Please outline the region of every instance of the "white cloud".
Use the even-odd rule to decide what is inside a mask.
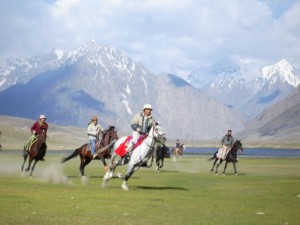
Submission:
[[[3,64],[5,58],[14,55],[21,56],[29,54],[38,55],[46,53],[57,48],[67,50],[75,49],[94,38],[97,42],[118,48],[135,61],[142,63],[151,71],[156,73],[167,72],[184,75],[200,65],[207,65],[225,57],[236,57],[256,59],[270,64],[285,58],[293,64],[299,63],[300,53],[300,35],[299,26],[300,4],[295,0],[280,1],[276,0],[229,0],[163,0],[58,0],[54,1],[50,0],[39,1],[31,0],[0,1],[1,22],[0,41],[0,63]]]

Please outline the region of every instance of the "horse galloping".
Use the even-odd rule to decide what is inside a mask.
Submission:
[[[40,135],[38,135],[36,140],[30,145],[28,150],[24,152],[23,159],[24,157],[23,165],[22,163],[21,171],[23,171],[25,163],[28,157],[29,157],[28,167],[24,170],[26,171],[29,171],[31,169],[30,176],[32,176],[33,171],[38,161],[43,161],[43,155],[42,151],[46,151],[47,146],[45,142],[46,142],[46,134],[43,130]],[[31,164],[34,159],[34,163],[31,168],[31,166]]]
[[[181,158],[185,149],[185,144],[182,144],[178,147],[180,148],[177,148],[173,147],[172,150],[173,158],[173,162],[176,162],[178,157]]]
[[[63,158],[61,162],[63,163],[69,160],[78,156],[79,154],[80,158],[80,165],[79,169],[81,174],[81,176],[85,176],[84,168],[90,163],[93,159],[100,159],[104,165],[105,171],[106,173],[107,168],[107,164],[105,160],[111,157],[111,149],[113,145],[113,144],[118,138],[117,131],[115,130],[115,126],[109,126],[109,128],[103,133],[101,141],[97,141],[96,146],[96,154],[97,154],[96,158],[93,158],[93,156],[91,153],[90,145],[87,143],[76,149],[75,150],[70,156]]]
[[[129,138],[125,136],[121,138],[114,144],[112,156],[110,162],[109,169],[103,178],[103,187],[106,187],[108,182],[113,176],[116,167],[120,165],[124,165],[128,163],[127,170],[125,176],[118,174],[118,175],[123,181],[122,186],[121,184],[122,189],[128,191],[127,182],[134,172],[140,168],[146,165],[148,161],[151,157],[154,151],[154,147],[156,143],[162,143],[166,141],[165,134],[163,129],[160,125],[156,124],[151,127],[149,133],[141,144],[136,147],[131,153],[130,157],[126,154],[120,157],[122,158],[115,163],[115,158],[118,154],[116,150],[120,147],[124,146],[124,142]]]
[[[224,159],[220,158],[218,158],[218,152],[219,150],[214,153],[213,157],[208,160],[212,160],[215,159],[211,171],[214,171],[215,164],[216,166],[215,174],[217,175],[218,173],[218,168],[223,161],[225,161],[226,162],[224,167],[223,174],[224,175],[225,175],[225,171],[229,162],[232,162],[233,164],[235,175],[238,175],[236,168],[237,158],[237,152],[238,150],[242,152],[243,152],[243,148],[242,145],[241,140],[236,140]],[[217,162],[217,166],[216,164]]]
[[[152,165],[154,157],[156,159],[157,171],[159,172],[162,167],[163,167],[164,163],[164,158],[170,158],[170,154],[169,149],[165,144],[158,144],[155,148],[155,150],[152,156],[150,165],[148,166],[151,167]]]

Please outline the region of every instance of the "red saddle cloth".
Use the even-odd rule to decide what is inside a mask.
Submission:
[[[129,142],[132,138],[132,136],[128,136],[123,143],[122,143],[115,149],[115,153],[122,157],[127,153],[126,148]],[[142,134],[144,135],[140,135],[139,139],[138,139],[136,144],[134,145],[133,150],[135,150],[144,140],[147,136],[148,135]]]

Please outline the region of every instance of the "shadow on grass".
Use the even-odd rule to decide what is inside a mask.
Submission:
[[[190,189],[179,187],[155,187],[151,186],[153,187],[145,186],[137,186],[135,187],[139,189],[152,190],[178,190],[187,191]]]

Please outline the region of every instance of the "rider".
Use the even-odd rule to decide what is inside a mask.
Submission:
[[[47,135],[48,125],[45,121],[46,121],[46,116],[44,115],[40,115],[39,120],[34,123],[31,128],[31,132],[32,134],[25,144],[24,147],[24,155],[26,154],[30,147],[34,142],[37,138],[37,136],[41,134],[41,132],[45,132],[46,136]],[[44,142],[40,148],[41,160],[45,160],[44,157],[45,156],[47,147],[46,142]]]
[[[229,129],[226,135],[225,134],[221,140],[222,147],[221,158],[224,159],[225,159],[229,151],[233,146],[234,142],[234,139],[232,135],[232,131],[233,130]]]
[[[99,138],[99,135],[104,132],[104,130],[98,122],[98,120],[97,116],[93,116],[90,123],[89,124],[87,130],[88,137],[89,139],[89,143],[91,147],[91,153],[93,156],[93,158],[96,158],[97,155],[95,150],[95,146],[96,142]]]
[[[148,134],[151,128],[151,127],[154,123],[154,119],[151,114],[152,110],[152,108],[151,104],[145,104],[143,110],[144,111],[140,113],[135,115],[132,120],[131,125],[131,127],[133,130],[131,142],[130,140],[126,149],[128,155],[129,154],[130,155],[133,149],[133,147],[136,143],[141,133],[142,134]]]
[[[179,151],[180,143],[179,139],[177,139],[175,145],[175,152],[178,152]]]

